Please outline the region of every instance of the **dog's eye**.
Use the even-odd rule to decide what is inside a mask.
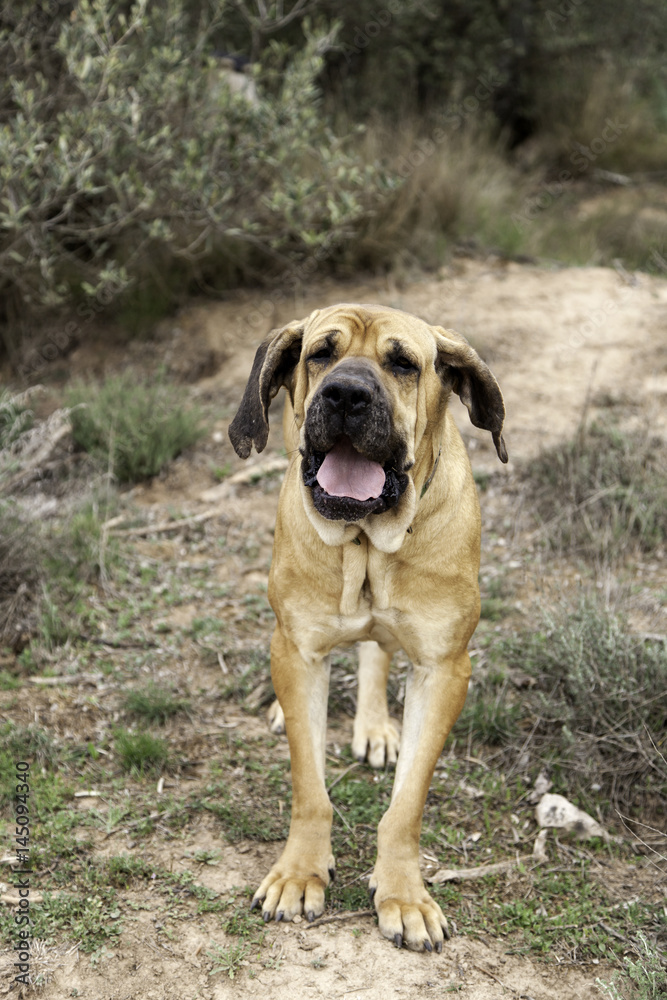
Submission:
[[[412,360],[402,355],[400,355],[391,359],[392,370],[397,374],[406,374],[418,371],[417,367]]]
[[[317,351],[312,354],[308,357],[308,361],[322,361],[331,359],[333,352],[331,345],[324,345]]]

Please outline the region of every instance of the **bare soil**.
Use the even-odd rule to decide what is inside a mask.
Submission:
[[[113,371],[129,366],[148,372],[164,364],[173,377],[192,385],[199,401],[216,411],[209,437],[157,479],[134,488],[125,500],[156,523],[219,509],[195,542],[186,529],[130,539],[139,561],[168,568],[178,578],[198,565],[206,570],[181,601],[133,624],[148,637],[167,636],[207,615],[218,615],[238,647],[266,655],[271,619],[260,607],[254,620],[238,615],[239,600],[265,594],[279,481],[275,475],[235,486],[217,482],[215,470],[229,466],[234,473],[281,455],[279,406],[266,452],[244,464],[235,457],[226,435],[259,342],[269,328],[335,301],[374,301],[400,308],[467,335],[494,371],[506,399],[509,466],[501,469],[489,437],[471,426],[463,406],[452,404],[476,472],[494,475],[482,497],[484,533],[483,573],[511,575],[518,617],[543,596],[580,585],[582,567],[548,562],[533,545],[514,487],[514,464],[573,434],[583,419],[616,412],[629,428],[646,426],[667,438],[667,280],[598,268],[538,268],[494,260],[459,260],[434,276],[401,285],[382,279],[357,284],[319,283],[301,300],[275,306],[268,297],[236,296],[224,303],[196,302],[159,327],[153,340],[122,345],[88,339],[65,360],[67,378]],[[238,940],[221,930],[217,914],[185,915],[165,934],[164,897],[144,883],[121,892],[129,914],[117,943],[94,962],[70,941],[36,954],[33,971],[47,974],[47,985],[33,988],[51,1000],[76,996],[100,1000],[132,1000],[319,997],[366,1000],[445,995],[486,1000],[509,996],[535,1000],[586,1000],[600,995],[594,979],[610,977],[610,967],[547,954],[539,961],[492,935],[453,936],[439,956],[398,951],[380,937],[373,917],[335,913],[329,922],[268,925],[263,945],[249,947],[233,977],[216,970],[208,951],[216,944],[228,949]],[[166,651],[152,677],[199,693],[191,714],[167,726],[168,738],[193,765],[166,776],[165,791],[175,796],[202,785],[215,743],[212,731],[260,742],[269,736],[261,706],[271,697],[266,677],[243,703],[220,699],[221,666],[213,650],[193,642],[179,658]],[[81,836],[92,837],[96,858],[135,852],[172,871],[195,870],[197,882],[223,894],[238,886],[256,886],[282,845],[247,839],[227,844],[215,817],[199,810],[175,832],[159,824],[138,842],[120,823],[110,832],[82,827]],[[83,683],[59,688],[27,688],[0,694],[1,720],[49,725],[61,740],[97,741],[113,719],[119,687]],[[666,606],[654,596],[667,585],[664,561],[628,567],[628,579],[636,584],[633,615],[647,632],[667,633]],[[665,877],[642,861],[614,872],[619,900],[628,900],[647,891],[664,895]],[[334,760],[351,735],[350,714],[337,712],[333,717],[327,746]],[[0,954],[0,994],[11,989],[11,952]],[[193,864],[192,854],[205,848],[219,852],[216,865]],[[267,762],[287,759],[285,738],[265,753]],[[230,598],[212,600],[205,587],[227,587]],[[35,484],[30,501],[36,504],[48,485]],[[80,798],[72,805],[84,814],[91,802]],[[109,807],[104,799],[93,803],[102,816]]]

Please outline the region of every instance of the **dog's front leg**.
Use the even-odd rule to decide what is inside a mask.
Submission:
[[[406,691],[402,737],[390,807],[379,824],[377,861],[370,882],[381,933],[400,947],[403,943],[415,950],[440,951],[447,928],[446,919],[440,907],[425,890],[419,867],[419,844],[423,811],[431,779],[446,738],[464,704],[470,673],[469,655],[465,652],[458,657],[432,667],[414,666],[409,674]]]
[[[310,922],[324,911],[325,889],[334,873],[334,861],[331,845],[332,808],[325,786],[325,756],[329,665],[328,658],[310,656],[306,659],[277,625],[271,644],[271,673],[276,694],[284,711],[291,763],[293,794],[289,836],[283,853],[255,893],[252,904],[253,908],[261,903],[264,920],[291,920],[303,911]]]

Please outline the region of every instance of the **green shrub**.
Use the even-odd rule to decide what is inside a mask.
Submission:
[[[211,0],[198,19],[178,0],[155,4],[81,0],[71,17],[58,14],[46,32],[29,0],[20,0],[0,31],[0,52],[11,73],[0,94],[0,174],[4,194],[0,207],[0,292],[21,302],[48,307],[78,295],[82,320],[146,281],[168,304],[191,286],[225,288],[243,278],[286,268],[308,256],[317,267],[316,251],[330,257],[332,242],[346,237],[351,223],[373,207],[381,192],[382,176],[348,150],[348,141],[333,137],[321,113],[316,81],[331,34],[310,35],[290,52],[274,46],[266,55],[280,53],[280,85],[274,93],[261,92],[256,104],[231,91],[212,52],[238,11],[225,0]]]
[[[505,668],[520,670],[536,680],[535,686],[518,696],[530,730],[533,750],[588,781],[595,780],[632,800],[635,791],[651,789],[667,801],[667,769],[655,746],[664,745],[667,715],[667,649],[664,642],[645,640],[630,631],[622,617],[606,609],[598,601],[582,598],[577,605],[560,604],[552,613],[543,612],[536,625],[499,641],[493,655]]]
[[[616,975],[609,984],[598,978],[596,982],[603,996],[611,1000],[660,1000],[667,995],[667,971],[664,965],[664,953],[655,945],[650,942],[640,930],[637,934],[638,943],[635,947],[638,957],[636,962],[625,956],[625,971],[622,976]]]
[[[139,381],[129,373],[107,379],[100,387],[78,383],[68,391],[68,404],[73,407],[72,417],[73,435],[76,443],[100,462],[120,483],[133,482],[155,475],[171,460],[201,436],[200,417],[196,410],[185,408],[178,390],[161,381]]]

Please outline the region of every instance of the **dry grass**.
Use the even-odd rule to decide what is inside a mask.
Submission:
[[[349,267],[412,266],[418,263],[433,267],[441,263],[453,245],[462,243],[467,249],[486,248],[510,256],[521,251],[523,236],[511,220],[512,212],[519,209],[527,184],[503,155],[501,145],[492,139],[482,123],[459,132],[446,132],[436,126],[418,131],[411,122],[389,133],[375,125],[365,137],[362,155],[366,163],[381,159],[388,164],[390,176],[396,174],[400,179],[387,194],[382,204],[367,221],[352,245],[349,258]]]
[[[572,170],[576,177],[580,175],[576,160],[573,167],[572,155],[581,147],[593,147],[589,170],[595,167],[626,173],[663,170],[667,155],[667,138],[658,124],[658,115],[665,113],[656,94],[648,94],[641,80],[641,69],[621,71],[617,65],[593,63],[586,58],[581,60],[571,59],[565,73],[556,78],[545,76],[536,81],[535,105],[540,109],[539,134],[535,141],[533,154],[545,162],[557,163]],[[610,120],[618,126],[616,135],[606,127]]]
[[[574,439],[546,451],[523,466],[522,474],[540,526],[540,533],[550,546],[561,554],[580,555],[605,563],[615,563],[637,551],[654,552],[660,549],[667,539],[667,457],[664,444],[649,433],[627,433],[612,424],[582,425]]]
[[[22,637],[35,626],[40,597],[39,593],[40,581],[38,548],[33,527],[28,521],[19,517],[11,502],[0,503],[0,645],[22,646]]]
[[[630,631],[623,617],[604,606],[598,599],[589,597],[574,603],[564,601],[540,614],[534,627],[517,631],[500,640],[491,656],[505,670],[520,669],[532,678],[535,686],[522,693],[519,704],[501,674],[480,695],[484,702],[499,701],[515,723],[521,719],[522,732],[516,729],[503,744],[515,757],[530,746],[530,752],[567,777],[567,784],[585,794],[595,781],[626,811],[636,808],[638,803],[649,801],[667,803],[667,768],[659,748],[664,740],[667,715],[667,649],[664,642],[645,639]]]

